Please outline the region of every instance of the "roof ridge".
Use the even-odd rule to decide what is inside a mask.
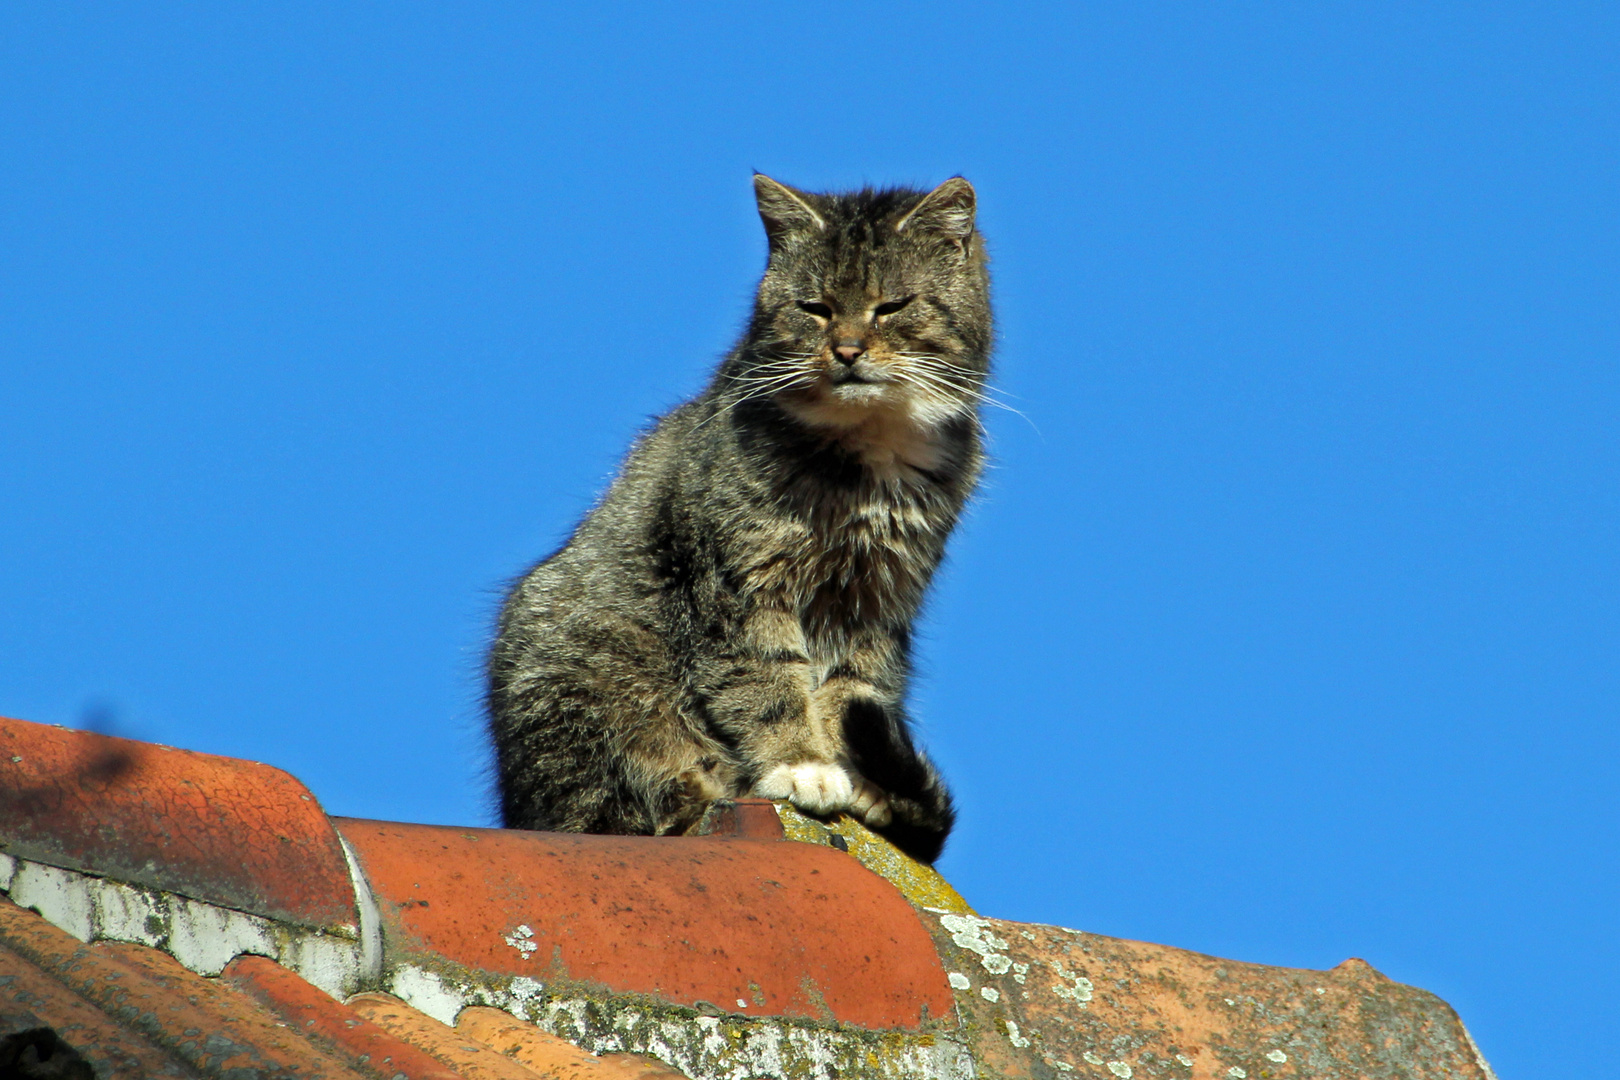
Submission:
[[[39,1033],[42,1020],[97,1061],[138,1060],[148,1075],[214,1074],[225,1057],[157,1019],[126,1031],[116,984],[139,990],[152,1017],[192,1015],[195,1031],[236,1030],[248,1058],[306,1053],[283,1039],[294,1024],[316,1070],[344,1077],[417,1047],[415,1071],[515,1076],[512,1055],[446,1060],[447,1046],[477,1047],[479,1031],[500,1044],[577,1048],[575,1064],[659,1069],[612,1054],[646,1054],[695,1079],[820,1080],[853,1073],[895,1080],[969,1080],[978,1074],[1243,1080],[1308,1067],[1319,1077],[1489,1080],[1489,1071],[1454,1012],[1434,995],[1390,981],[1359,960],[1322,972],[1227,961],[1170,947],[978,916],[934,870],[911,862],[855,823],[743,799],[715,805],[700,836],[648,838],[528,832],[328,818],[302,783],[269,766],[0,718],[0,893],[0,1035],[25,1053],[55,1052]],[[240,988],[272,1001],[285,990],[282,1020]]]

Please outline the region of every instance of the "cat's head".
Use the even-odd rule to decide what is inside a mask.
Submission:
[[[934,424],[973,413],[984,392],[992,336],[984,245],[975,228],[976,195],[970,183],[958,176],[927,192],[901,188],[829,194],[805,193],[758,174],[753,181],[771,252],[759,289],[745,367],[735,372],[739,389],[748,396],[772,396],[792,414],[815,426],[834,428],[858,426],[876,411],[905,414],[919,423]]]

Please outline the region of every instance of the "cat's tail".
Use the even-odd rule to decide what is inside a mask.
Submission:
[[[856,770],[887,793],[893,821],[874,830],[912,858],[930,865],[938,859],[956,819],[954,801],[933,763],[916,747],[903,713],[873,702],[851,701],[843,733]]]

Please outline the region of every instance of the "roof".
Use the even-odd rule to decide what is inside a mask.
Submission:
[[[1457,1015],[1433,994],[1392,982],[1358,959],[1326,971],[1266,967],[1073,930],[980,917],[943,879],[845,817],[821,822],[769,801],[718,802],[689,837],[589,836],[329,818],[299,781],[269,766],[15,720],[0,722],[0,1074],[79,1076],[466,1078],[571,1077],[823,1080],[852,1075],[914,1080],[968,1080],[975,1077],[1173,1078],[1491,1078]]]

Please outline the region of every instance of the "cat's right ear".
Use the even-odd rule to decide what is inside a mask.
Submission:
[[[898,233],[910,230],[932,232],[943,236],[960,245],[973,234],[976,209],[976,194],[971,184],[964,178],[958,176],[947,180],[927,194],[894,227]]]
[[[759,212],[772,249],[777,249],[794,236],[818,233],[825,228],[825,223],[803,194],[762,174],[756,173],[753,178]]]

